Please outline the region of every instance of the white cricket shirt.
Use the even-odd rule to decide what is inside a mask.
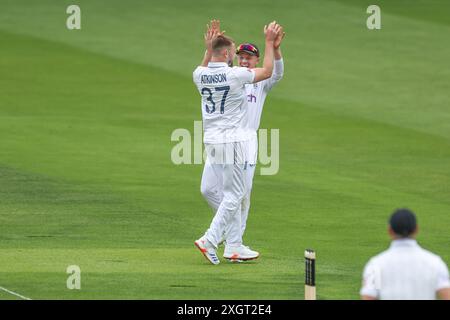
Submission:
[[[282,79],[284,71],[284,64],[283,59],[274,61],[274,67],[272,75],[270,78],[256,83],[246,85],[246,90],[248,106],[248,125],[249,129],[256,132],[259,128],[261,117],[262,112],[265,100],[268,93],[276,83]]]
[[[363,286],[359,294],[369,296],[384,300],[431,300],[436,299],[436,292],[441,289],[450,287],[449,274],[447,266],[440,257],[420,247],[415,240],[411,239],[393,240],[389,249],[374,257],[368,262],[364,270],[363,277]]]
[[[202,97],[201,101],[204,135],[204,143],[214,144],[234,142],[250,140],[254,135],[248,128],[248,118],[247,98],[245,90],[245,85],[254,82],[255,72],[251,69],[239,67],[229,67],[225,62],[210,62],[207,67],[198,66],[193,73],[193,80],[197,87],[199,92]]]
[[[248,157],[250,165],[256,165],[257,160],[258,146],[257,131],[259,128],[264,103],[267,95],[274,85],[282,79],[284,71],[284,66],[283,59],[274,61],[274,67],[272,75],[270,78],[253,84],[248,84],[245,86],[246,90],[248,107],[247,128],[253,133],[254,137],[248,146],[249,150],[249,155]]]

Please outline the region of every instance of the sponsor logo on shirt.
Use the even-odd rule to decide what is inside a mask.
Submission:
[[[256,96],[252,94],[247,95],[248,98],[248,102],[252,103],[251,102],[257,103],[256,102]]]

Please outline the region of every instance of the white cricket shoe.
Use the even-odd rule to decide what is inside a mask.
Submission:
[[[260,256],[259,252],[251,250],[248,246],[241,245],[239,246],[234,246],[226,245],[223,257],[229,260],[238,262],[256,259]]]
[[[195,241],[194,243],[195,245],[202,253],[208,260],[210,262],[215,265],[219,264],[221,262],[220,261],[217,255],[215,247],[204,237],[201,237],[201,238]]]

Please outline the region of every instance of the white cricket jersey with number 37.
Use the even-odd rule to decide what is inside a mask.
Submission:
[[[229,67],[225,62],[210,62],[207,67],[198,66],[193,73],[193,80],[197,87],[202,98],[201,102],[204,134],[204,143],[211,144],[227,143],[250,140],[254,135],[248,127],[248,109],[245,85],[254,82],[255,72],[251,69],[239,67]]]

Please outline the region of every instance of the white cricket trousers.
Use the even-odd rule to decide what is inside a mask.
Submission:
[[[215,204],[218,204],[216,213],[209,228],[205,234],[206,239],[212,243],[216,248],[221,241],[223,236],[227,231],[227,243],[234,245],[242,245],[241,222],[241,204],[243,199],[247,193],[248,188],[245,174],[248,166],[248,140],[242,142],[238,142],[218,144],[205,144],[208,157],[204,167],[211,166],[212,170],[220,175],[217,180],[217,184],[222,190],[222,199]]]
[[[221,235],[221,241],[225,237],[227,244],[235,246],[236,245],[240,245],[246,228],[249,210],[250,208],[250,200],[252,185],[255,169],[257,149],[257,140],[256,138],[249,141],[247,147],[248,161],[246,165],[244,163],[244,176],[246,188],[246,192],[241,202],[240,207],[236,215],[233,216],[231,221],[227,226],[224,234]],[[201,192],[203,196],[215,213],[217,211],[224,197],[223,186],[223,166],[210,163],[209,158],[205,161],[201,184]],[[240,229],[240,235],[234,234]]]

